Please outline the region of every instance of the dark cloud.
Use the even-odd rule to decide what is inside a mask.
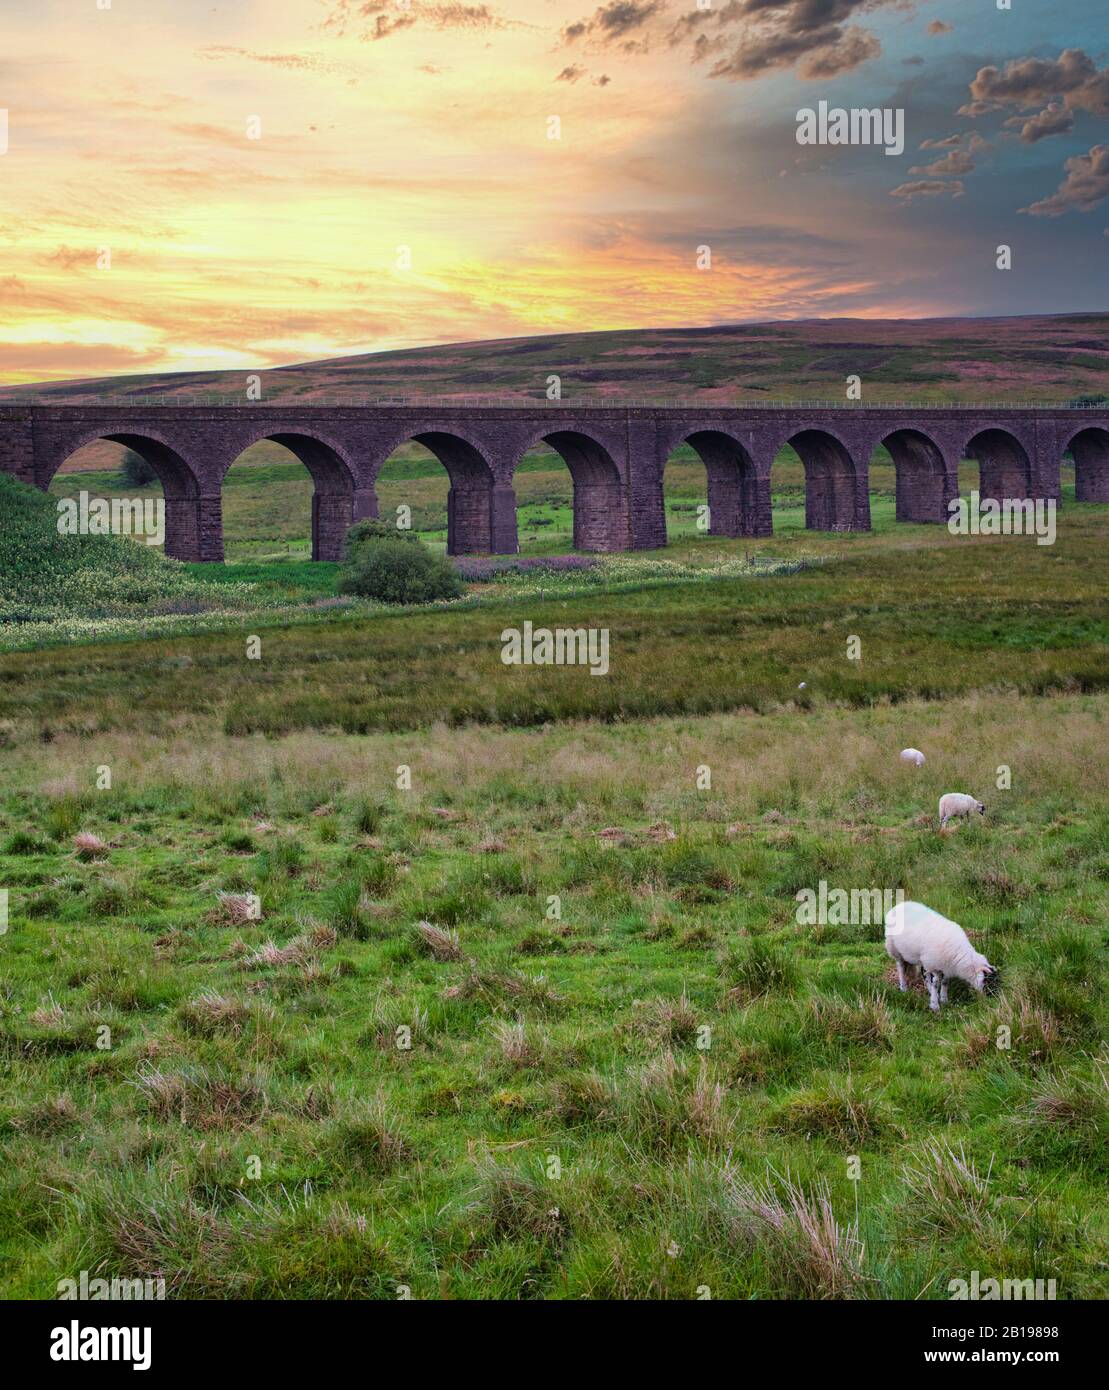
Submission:
[[[961,150],[953,150],[926,166],[911,166],[908,173],[930,177],[940,177],[950,175],[966,175],[975,169],[975,161],[968,152]]]
[[[1004,122],[1007,127],[1019,128],[1021,141],[1030,144],[1055,135],[1068,133],[1074,127],[1074,114],[1058,102],[1053,102],[1032,117],[1015,116]]]
[[[579,65],[573,64],[563,68],[554,80],[557,82],[564,82],[573,83],[578,81],[582,76],[586,75],[587,70]]]
[[[1109,196],[1109,145],[1096,145],[1087,154],[1075,156],[1066,160],[1064,166],[1066,176],[1054,195],[1020,210],[1035,216],[1057,217],[1071,211],[1091,211]]]
[[[565,26],[562,31],[563,42],[571,42],[584,37],[598,44],[605,45],[625,38],[630,34],[641,31],[646,24],[664,9],[663,0],[612,0],[607,4],[597,9],[591,18],[580,20]]]
[[[956,197],[964,193],[965,187],[961,180],[943,180],[933,179],[906,182],[891,190],[889,195],[907,202],[918,197],[934,197],[949,194]]]
[[[601,45],[616,43],[625,52],[647,52],[651,42],[660,39],[672,48],[685,48],[693,65],[714,59],[709,76],[731,80],[747,80],[773,70],[796,68],[803,80],[827,79],[855,69],[882,51],[878,40],[870,31],[848,22],[861,13],[881,8],[902,8],[905,0],[730,0],[709,8],[690,9],[673,18],[664,0],[612,0],[587,17],[564,26],[561,37],[565,43],[584,41]]]
[[[485,30],[505,28],[516,22],[507,20],[488,4],[464,4],[457,0],[451,0],[447,3],[429,4],[419,0],[413,0],[403,9],[393,0],[332,0],[331,9],[323,25],[343,36],[350,26],[363,41],[378,41],[417,24],[437,30]]]
[[[1109,68],[1098,70],[1093,60],[1082,49],[1066,49],[1055,59],[1028,58],[1012,60],[1001,69],[991,65],[980,69],[970,85],[971,101],[961,108],[959,114],[976,116],[1011,106],[1026,110],[1047,105],[1060,97],[1068,110],[1083,110],[1096,115],[1109,116]]]

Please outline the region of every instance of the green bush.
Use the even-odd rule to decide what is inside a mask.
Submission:
[[[345,543],[345,554],[348,559],[354,558],[355,554],[365,546],[384,540],[399,540],[419,544],[418,534],[411,530],[401,530],[390,522],[376,518],[365,518],[354,523],[347,532]]]
[[[339,588],[341,593],[352,594],[394,604],[414,604],[459,597],[463,591],[463,585],[449,560],[430,551],[420,543],[394,537],[361,539],[348,546],[348,556],[340,575]]]
[[[121,460],[120,477],[128,485],[139,488],[151,486],[159,482],[158,474],[150,463],[133,449],[126,449]]]

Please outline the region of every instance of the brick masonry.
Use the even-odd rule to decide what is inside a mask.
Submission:
[[[806,526],[830,531],[870,529],[868,468],[875,449],[884,442],[895,462],[897,516],[901,520],[943,522],[957,489],[959,459],[973,456],[980,462],[982,497],[1059,498],[1062,453],[1073,450],[1078,500],[1109,503],[1109,411],[954,407],[577,407],[565,402],[517,406],[127,405],[0,405],[0,469],[45,489],[64,460],[97,438],[118,441],[149,459],[161,478],[167,502],[167,553],[183,559],[217,561],[223,558],[221,487],[229,467],[248,446],[268,437],[286,446],[304,463],[314,482],[312,529],[314,558],[340,559],[347,528],[354,518],[378,515],[375,482],[383,463],[400,444],[416,439],[439,457],[450,479],[448,545],[450,553],[515,553],[517,546],[515,470],[528,450],[544,440],[564,458],[573,479],[575,548],[608,552],[665,545],[663,474],[667,458],[687,441],[705,462],[712,534],[741,537],[771,534],[770,468],[781,446],[792,443],[805,465]]]

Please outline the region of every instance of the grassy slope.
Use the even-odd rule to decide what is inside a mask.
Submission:
[[[938,697],[981,688],[1029,692],[1104,688],[1109,671],[1104,646],[1107,622],[1103,563],[1107,521],[1104,507],[1074,506],[1062,512],[1060,542],[1042,548],[1026,537],[958,539],[937,528],[895,526],[871,535],[784,538],[760,544],[765,553],[825,555],[829,562],[796,575],[673,585],[560,599],[540,598],[541,580],[518,596],[494,599],[462,616],[449,612],[402,613],[266,631],[262,661],[247,661],[243,632],[146,643],[137,651],[125,643],[9,655],[0,687],[0,717],[24,716],[53,728],[157,728],[197,707],[233,732],[283,732],[300,727],[333,727],[352,731],[473,720],[514,723],[585,717],[609,719],[743,707],[766,710],[796,699],[862,704],[920,694]],[[537,625],[592,625],[611,629],[612,677],[597,680],[582,669],[516,668],[501,664],[499,633],[527,618]],[[735,553],[735,541],[690,541],[686,549],[704,556]],[[846,660],[846,638],[862,638],[863,661]]]
[[[399,1282],[421,1297],[663,1297],[842,1294],[943,1297],[950,1277],[1056,1278],[1061,1297],[1105,1295],[1105,1078],[1095,1062],[1103,1002],[1108,820],[1093,769],[1104,756],[1106,697],[973,696],[940,704],[520,731],[435,728],[361,739],[300,734],[280,742],[117,733],[8,751],[8,792],[0,811],[14,919],[3,950],[0,1242],[4,1293],[48,1296],[63,1273],[164,1271],[173,1293],[195,1296],[393,1296]],[[954,1002],[935,1020],[921,995],[895,993],[875,926],[798,927],[794,893],[825,878],[833,887],[899,887],[963,921],[1004,974],[1004,996]],[[791,1216],[781,1239],[759,1219],[744,1188],[769,1168],[816,1196],[825,1184],[843,1231],[831,1255],[817,1253]],[[989,819],[941,840],[928,822],[937,794],[950,785],[974,787],[989,801]],[[217,911],[217,890],[257,892],[264,920],[231,926]],[[112,846],[91,863],[74,857],[70,837],[83,827]],[[909,741],[929,751],[922,774],[900,768],[895,751]],[[437,961],[415,926],[435,923],[453,960]],[[89,791],[95,762],[113,767],[113,791]],[[646,829],[668,820],[679,838],[657,844]],[[1000,762],[1013,768],[1012,791],[991,789]],[[413,768],[412,792],[392,789],[398,764]],[[713,787],[697,790],[694,769],[708,763]],[[847,1174],[851,1154],[863,1165],[857,1190]],[[856,1205],[865,1253],[851,1241]]]
[[[544,395],[551,372],[561,376],[563,395],[602,394],[615,400],[659,397],[702,400],[843,399],[847,375],[861,375],[866,400],[1061,400],[1105,390],[1109,381],[1109,314],[1089,314],[991,319],[871,320],[844,319],[575,334],[459,344],[355,356],[324,362],[302,364],[262,373],[266,398],[310,401],[328,395]],[[136,376],[18,388],[48,396],[122,391],[131,395],[227,393],[242,399],[245,371]]]
[[[777,536],[766,549],[831,553],[835,562],[797,575],[551,599],[523,595],[463,614],[417,614],[266,632],[262,662],[246,662],[241,636],[11,654],[4,663],[0,718],[14,718],[0,807],[0,882],[10,889],[12,924],[0,954],[0,1039],[9,1073],[0,1115],[0,1250],[5,1291],[49,1296],[58,1277],[91,1267],[128,1275],[160,1268],[181,1295],[393,1295],[398,1282],[424,1297],[694,1296],[843,1293],[943,1297],[949,1277],[1056,1277],[1061,1296],[1104,1294],[1104,937],[1106,914],[1104,509],[1068,507],[1055,548],[892,525],[868,537]],[[794,893],[825,878],[833,887],[902,889],[962,921],[1003,970],[1003,997],[956,999],[941,1018],[892,989],[875,925],[799,927]],[[501,666],[500,629],[523,621],[603,623],[612,629],[612,676]],[[863,1253],[844,1230],[833,1257],[813,1250],[795,1213],[776,1236],[745,1189],[769,1168],[801,1183],[811,1205],[825,1183],[839,1222],[849,1228],[857,1198]],[[989,803],[988,820],[941,839],[928,824],[939,793],[973,789]],[[219,891],[258,892],[265,918],[230,926],[218,916]],[[423,919],[457,935],[458,960],[436,961],[415,925]],[[110,844],[103,858],[80,862],[71,837],[86,828]],[[929,755],[923,774],[901,769],[895,751],[911,742]],[[687,541],[678,552],[735,552],[737,543]],[[646,830],[665,819],[679,838],[655,843]],[[862,664],[845,659],[849,633],[863,638]],[[395,790],[397,766],[413,768],[413,791]],[[994,789],[999,765],[1012,768],[1012,790]],[[846,1175],[849,1155],[863,1161],[857,1190]],[[113,789],[92,790],[106,764]]]

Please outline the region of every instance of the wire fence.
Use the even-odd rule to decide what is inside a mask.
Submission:
[[[1011,401],[941,401],[922,399],[903,401],[847,402],[840,400],[802,399],[758,400],[694,400],[674,398],[625,399],[593,396],[568,396],[553,401],[544,396],[322,396],[309,399],[278,398],[271,401],[248,399],[242,394],[147,395],[0,395],[0,407],[30,407],[42,409],[70,407],[198,409],[228,408],[263,411],[271,409],[305,411],[348,409],[465,410],[538,410],[549,411],[604,410],[622,412],[638,410],[697,411],[770,411],[829,410],[847,413],[906,410],[981,411],[1039,411],[1080,410],[1107,413],[1109,402]]]

